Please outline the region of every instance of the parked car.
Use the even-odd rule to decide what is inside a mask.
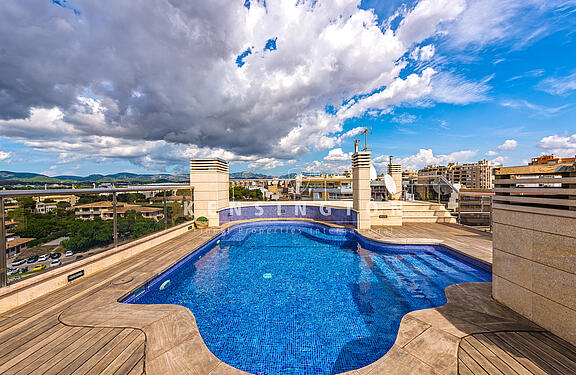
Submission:
[[[47,260],[50,259],[50,254],[43,254],[45,255],[41,255],[38,259],[39,262],[42,262]]]
[[[46,267],[46,265],[42,264],[38,264],[40,265],[36,265],[32,270],[33,272],[36,271],[40,271],[45,269]]]
[[[55,259],[54,261],[53,259],[49,266],[50,267],[56,267],[61,265],[62,264],[60,260],[59,259]]]
[[[28,265],[29,264],[37,262],[39,257],[36,255],[32,255],[34,256],[30,256],[27,260]]]
[[[25,273],[29,271],[29,270],[28,266],[24,266],[26,267],[22,267],[19,269],[19,273]]]
[[[52,259],[56,259],[60,258],[62,254],[59,252],[54,253],[50,254],[50,256]]]
[[[66,251],[65,256],[68,257],[72,256],[75,254],[71,251]]]
[[[26,259],[16,259],[11,263],[12,267],[18,266],[26,263]]]
[[[18,273],[18,269],[16,268],[9,268],[7,271],[7,276],[9,276],[14,275]]]
[[[81,255],[77,255],[76,257],[76,261],[77,260],[81,259],[85,256]]]

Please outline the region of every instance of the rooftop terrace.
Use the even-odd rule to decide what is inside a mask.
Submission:
[[[196,230],[186,232],[90,276],[75,280],[65,287],[0,315],[0,372],[8,374],[40,373],[51,374],[168,374],[245,374],[219,361],[203,343],[191,312],[184,307],[172,305],[122,305],[117,300],[191,252],[220,232],[223,228],[211,230]],[[490,283],[455,284],[446,290],[449,303],[438,308],[414,311],[404,317],[395,345],[384,357],[369,366],[348,373],[357,375],[372,374],[568,374],[576,372],[575,348],[500,304],[491,298]],[[491,239],[489,234],[449,224],[425,224],[411,223],[395,228],[377,228],[361,233],[366,236],[391,242],[407,242],[440,243],[490,263]]]

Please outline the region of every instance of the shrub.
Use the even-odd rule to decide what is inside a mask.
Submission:
[[[196,221],[201,222],[208,222],[208,219],[206,217],[202,216],[200,218],[199,216],[196,220]]]

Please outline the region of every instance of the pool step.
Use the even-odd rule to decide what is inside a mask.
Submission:
[[[403,223],[415,222],[432,223],[457,223],[456,218],[451,216],[449,217],[424,216],[423,216],[403,216],[402,221],[403,219]]]
[[[446,217],[450,217],[451,215],[450,211],[444,210],[424,210],[420,209],[418,210],[405,210],[403,211],[404,215],[404,217],[409,216],[427,216]]]
[[[406,223],[413,222],[436,223],[456,223],[456,218],[452,216],[451,212],[446,209],[444,205],[436,203],[426,202],[404,202],[402,217],[402,221]]]

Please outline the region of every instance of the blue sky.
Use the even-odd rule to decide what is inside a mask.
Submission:
[[[432,163],[462,162],[486,159],[508,165],[519,165],[543,153],[576,155],[576,1],[446,0],[392,1],[252,1],[248,10],[244,3],[192,1],[179,9],[165,0],[131,13],[131,8],[108,0],[97,4],[79,0],[55,4],[48,0],[43,4],[0,4],[0,45],[5,46],[0,61],[6,68],[0,74],[0,170],[25,171],[52,175],[130,172],[186,172],[187,157],[221,157],[232,161],[232,171],[252,170],[274,175],[294,171],[334,171],[348,168],[352,141],[363,126],[371,129],[369,141],[377,169],[384,169],[388,154],[414,169]]]

